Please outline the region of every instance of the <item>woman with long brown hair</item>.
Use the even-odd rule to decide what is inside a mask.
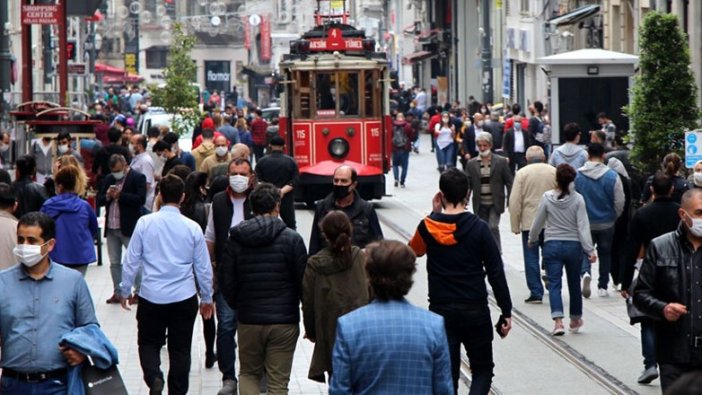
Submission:
[[[336,333],[336,322],[339,317],[359,307],[366,305],[369,301],[368,285],[364,269],[365,257],[363,251],[358,247],[351,245],[352,225],[346,214],[341,211],[331,211],[321,220],[320,228],[329,245],[309,258],[303,280],[303,297],[302,306],[306,338],[315,343],[314,350],[308,377],[313,380],[325,382],[324,372],[332,375],[331,357]]]

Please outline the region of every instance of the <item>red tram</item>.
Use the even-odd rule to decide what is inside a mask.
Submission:
[[[297,40],[290,43],[290,53],[279,63],[285,91],[281,96],[280,132],[285,136],[289,153],[297,162],[300,172],[299,182],[295,188],[295,200],[311,205],[331,192],[333,171],[340,165],[346,164],[355,168],[358,174],[358,190],[364,199],[380,199],[385,193],[385,174],[390,170],[391,144],[391,121],[389,109],[389,66],[385,53],[375,51],[375,40],[366,38],[365,32],[347,24],[347,11],[335,15],[332,10],[325,14],[318,9],[315,14],[317,26]]]

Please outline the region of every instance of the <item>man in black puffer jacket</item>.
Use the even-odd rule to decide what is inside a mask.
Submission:
[[[265,365],[269,393],[287,393],[294,351],[299,334],[301,286],[307,258],[306,248],[300,235],[287,227],[279,217],[281,197],[279,189],[268,183],[260,183],[248,197],[255,217],[245,221],[231,229],[229,242],[222,262],[218,266],[219,287],[227,302],[238,314],[238,331],[240,366],[240,393],[259,393],[259,385]]]

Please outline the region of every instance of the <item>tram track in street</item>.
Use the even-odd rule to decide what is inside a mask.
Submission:
[[[592,361],[563,340],[552,336],[549,331],[525,314],[513,307],[512,312],[512,323],[517,325],[556,354],[585,375],[602,388],[609,394],[624,395],[637,394],[637,392],[615,377],[610,374],[603,368]],[[391,220],[380,212],[377,213],[380,222],[406,241],[410,240],[412,236],[408,231]],[[464,353],[461,357],[461,376],[466,385],[470,386],[470,366],[467,357]],[[499,308],[494,297],[490,293],[488,301],[492,308]],[[492,384],[490,393],[498,395],[503,393]]]

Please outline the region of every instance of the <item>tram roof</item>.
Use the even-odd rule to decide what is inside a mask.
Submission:
[[[285,60],[280,63],[280,68],[291,68],[301,70],[324,70],[347,69],[374,69],[381,65],[388,65],[387,59],[383,58],[369,58],[354,56],[346,56],[339,54],[322,54],[320,55],[309,55],[304,60],[300,59],[293,59]]]

